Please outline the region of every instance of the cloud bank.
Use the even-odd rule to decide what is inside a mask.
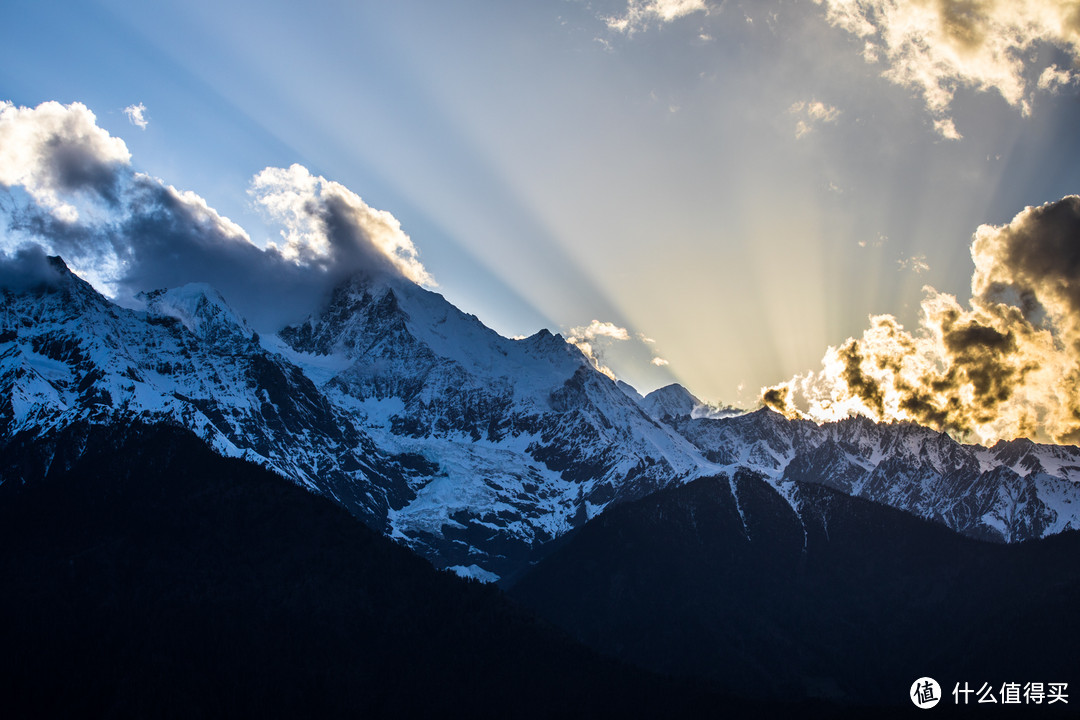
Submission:
[[[12,206],[3,208],[7,227],[4,249],[10,253],[20,245],[35,244],[62,256],[76,270],[95,281],[121,301],[130,300],[140,291],[199,281],[213,285],[258,329],[275,330],[316,310],[331,287],[350,275],[391,276],[429,285],[434,282],[421,263],[416,248],[391,214],[371,208],[344,186],[313,175],[301,166],[265,169],[254,178],[250,193],[269,217],[282,225],[283,244],[258,248],[242,228],[210,207],[202,197],[133,170],[126,144],[97,126],[94,114],[81,104],[46,103],[32,109],[0,103],[0,187],[23,189],[27,201],[12,193]]]
[[[0,256],[0,289],[22,292],[45,287],[55,287],[62,283],[64,276],[61,272],[49,259],[45,252],[38,246],[28,246],[17,250],[9,257]]]
[[[918,329],[909,333],[890,314],[871,317],[869,327],[861,336],[827,349],[821,369],[762,390],[762,403],[789,416],[828,421],[859,413],[880,421],[913,421],[984,443],[1020,437],[1067,443],[1080,443],[1080,196],[1070,196],[1039,207],[1028,207],[1003,226],[981,225],[972,238],[971,255],[975,263],[970,301],[964,307],[953,296],[926,286]]]
[[[1076,81],[1076,71],[1050,64],[1039,51],[1052,48],[1065,55],[1067,64],[1080,61],[1080,12],[1075,1],[1058,0],[814,0],[826,8],[828,22],[864,40],[863,56],[868,62],[885,64],[884,77],[920,94],[934,121],[935,128],[943,137],[954,139],[961,137],[948,111],[957,88],[962,86],[982,90],[996,90],[1010,104],[1028,114],[1033,93]]]

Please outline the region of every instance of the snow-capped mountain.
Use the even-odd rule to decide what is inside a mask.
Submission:
[[[699,472],[701,454],[681,436],[651,419],[609,379],[594,370],[576,348],[545,331],[519,342],[503,338],[436,295],[405,281],[354,278],[338,288],[322,313],[273,337],[259,338],[211,287],[199,284],[141,295],[145,310],[134,311],[114,305],[56,261],[61,280],[20,294],[6,289],[0,317],[0,386],[7,400],[0,408],[0,437],[41,434],[76,423],[167,422],[191,429],[219,453],[253,460],[338,501],[367,522],[414,547],[438,565],[488,579],[517,566],[534,547],[561,534],[616,501],[636,497]]]
[[[671,384],[654,391],[642,398],[639,403],[649,416],[657,420],[687,416],[692,416],[695,410],[703,405],[700,400],[679,384]]]
[[[349,409],[380,447],[417,459],[418,474],[409,481],[414,497],[389,512],[390,532],[430,556],[438,555],[461,571],[485,577],[494,568],[507,569],[530,548],[559,536],[615,502],[641,496],[658,487],[699,474],[705,465],[696,449],[681,436],[647,416],[630,396],[591,366],[577,348],[545,330],[523,340],[507,340],[435,294],[403,280],[357,276],[336,289],[328,305],[317,317],[279,332],[282,354],[305,369],[337,406]]]
[[[0,438],[8,439],[21,433],[40,435],[81,422],[101,425],[134,421],[177,424],[193,431],[220,454],[252,460],[318,492],[334,497],[366,520],[377,521],[406,489],[407,464],[387,457],[344,411],[332,404],[298,367],[260,346],[258,336],[226,304],[217,292],[203,284],[144,294],[146,310],[140,312],[116,306],[54,259],[60,280],[21,294],[3,290],[0,328]],[[3,482],[20,480],[5,474]]]
[[[719,406],[703,402],[678,383],[673,383],[654,391],[643,397],[634,390],[632,394],[649,416],[659,421],[664,421],[685,416],[696,418],[722,418],[743,415],[745,411],[729,406]]]
[[[1040,537],[1080,526],[1080,449],[1017,441],[988,448],[960,445],[945,435],[913,425],[877,425],[860,417],[825,426],[786,419],[767,410],[725,418],[676,384],[644,396],[596,371],[578,349],[545,330],[519,341],[502,337],[434,293],[402,279],[357,275],[338,286],[321,312],[272,336],[256,334],[213,288],[200,284],[143,293],[139,311],[115,306],[53,259],[59,279],[29,290],[0,290],[0,444],[81,424],[168,423],[192,430],[219,454],[249,459],[339,502],[367,523],[422,553],[437,565],[489,581],[520,569],[536,549],[615,504],[698,477],[747,468],[761,474],[798,512],[801,486],[814,483],[913,513],[975,537],[1009,541]],[[23,482],[17,469],[5,468],[0,482]]]
[[[706,459],[732,470],[743,466],[760,472],[797,506],[799,483],[819,484],[926,518],[973,537],[1010,542],[1042,537],[1080,526],[1080,447],[1040,445],[1027,440],[997,443],[993,448],[958,443],[946,434],[910,423],[878,424],[859,416],[819,426],[809,421],[790,420],[766,409],[736,417],[719,419],[669,415],[665,420],[701,450]]]

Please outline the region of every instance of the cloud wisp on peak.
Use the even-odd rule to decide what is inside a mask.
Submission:
[[[631,341],[637,341],[641,347],[650,347],[656,341],[640,332],[633,335],[625,328],[610,322],[605,322],[594,319],[588,325],[575,327],[569,330],[566,335],[566,340],[577,347],[596,369],[613,380],[617,379],[615,372],[606,363],[606,352],[616,343]],[[652,353],[650,348],[651,360],[648,362],[657,367],[665,367],[669,365],[668,361]]]
[[[121,302],[132,302],[140,291],[201,281],[213,285],[258,329],[277,329],[316,310],[333,285],[355,273],[396,276],[431,286],[435,282],[421,263],[415,246],[390,213],[371,208],[343,185],[313,175],[300,165],[262,170],[252,181],[251,195],[268,216],[282,226],[283,243],[259,248],[240,226],[218,213],[201,197],[134,170],[126,144],[97,126],[94,114],[83,105],[48,102],[33,108],[18,108],[9,103],[0,104],[0,187],[23,190],[23,196],[11,194],[2,249],[9,253],[33,243],[62,256],[73,268],[99,283]],[[29,263],[29,256],[19,256],[18,262]]]

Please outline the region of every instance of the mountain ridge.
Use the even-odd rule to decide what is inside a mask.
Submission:
[[[29,288],[0,290],[0,391],[0,444],[22,431],[39,434],[77,422],[104,424],[127,420],[176,423],[193,431],[219,454],[251,460],[337,501],[377,530],[407,545],[436,564],[489,579],[521,571],[546,544],[615,505],[694,478],[750,468],[799,514],[802,489],[816,484],[920,516],[972,537],[1007,543],[1038,538],[1080,526],[1080,448],[1014,441],[989,448],[962,445],[943,434],[913,425],[880,425],[859,417],[821,426],[761,410],[732,417],[710,409],[678,384],[641,396],[596,371],[578,348],[545,330],[521,340],[505,339],[440,296],[403,279],[356,275],[339,285],[320,312],[273,335],[255,333],[216,290],[204,283],[142,293],[139,311],[116,306],[54,259],[55,278]]]
[[[803,488],[801,512],[796,515],[777,492],[742,469],[733,477],[702,477],[617,506],[579,530],[507,588],[510,597],[562,627],[593,648],[657,672],[712,681],[718,690],[750,697],[827,700],[913,710],[906,694],[913,679],[931,675],[947,691],[954,683],[977,678],[980,683],[1053,676],[1072,683],[1078,671],[1074,649],[1080,635],[1073,604],[1080,596],[1080,578],[1073,560],[1080,545],[1080,533],[1069,530],[1037,543],[982,543],[910,514],[816,484]]]

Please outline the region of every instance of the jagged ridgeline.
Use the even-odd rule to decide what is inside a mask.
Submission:
[[[177,697],[182,685],[160,680],[173,672],[222,702],[265,696],[265,710],[305,707],[386,714],[415,682],[398,676],[413,664],[425,678],[452,664],[460,667],[431,686],[443,699],[412,698],[416,713],[442,711],[465,691],[490,694],[481,710],[566,682],[568,703],[526,702],[537,713],[680,708],[693,715],[721,693],[727,706],[757,712],[751,702],[801,703],[781,711],[803,715],[904,705],[909,682],[925,673],[1022,674],[1027,681],[1071,682],[1080,672],[1070,650],[1080,636],[1074,611],[1080,585],[1073,570],[1080,500],[1080,449],[1019,440],[984,449],[912,424],[876,424],[860,417],[820,426],[764,410],[742,414],[707,406],[677,384],[643,396],[597,371],[577,348],[545,330],[521,341],[503,338],[437,295],[405,280],[353,277],[338,286],[319,313],[277,332],[257,333],[207,284],[143,292],[136,310],[111,303],[54,258],[47,281],[0,290],[0,522],[7,593],[6,677],[64,711],[79,706],[41,679],[49,666],[105,689],[91,698],[105,714],[122,698],[121,715],[151,715],[161,697],[194,709],[206,706]],[[587,645],[645,670],[606,664],[565,637],[537,629],[535,617],[506,605],[498,589],[461,584],[386,539],[422,554],[434,567],[503,587],[517,600]],[[189,663],[209,653],[211,670],[257,657],[231,686]],[[985,637],[981,631],[1030,614],[1030,631]],[[327,660],[303,671],[278,661],[283,656]],[[536,669],[547,662],[564,664],[575,681]],[[681,678],[676,686],[654,679],[653,671]],[[214,636],[234,650],[212,650]]]
[[[658,488],[743,467],[755,470],[799,512],[802,485],[820,484],[937,522],[966,535],[1003,542],[1043,537],[1077,525],[1080,496],[1074,481],[1080,462],[1078,449],[1018,441],[987,448],[961,445],[945,435],[911,425],[877,425],[857,418],[827,426],[788,420],[768,411],[718,418],[680,386],[665,387],[644,398],[596,371],[576,348],[544,330],[522,341],[503,338],[437,295],[402,279],[351,278],[338,287],[322,311],[300,324],[259,336],[210,286],[200,284],[143,293],[141,310],[118,307],[71,273],[57,257],[51,261],[56,278],[36,286],[5,290],[0,316],[0,438],[39,434],[79,422],[103,425],[132,420],[173,423],[192,430],[219,454],[251,460],[340,503],[374,528],[412,547],[438,566],[490,581],[520,571],[541,547],[616,503],[644,496]]]

